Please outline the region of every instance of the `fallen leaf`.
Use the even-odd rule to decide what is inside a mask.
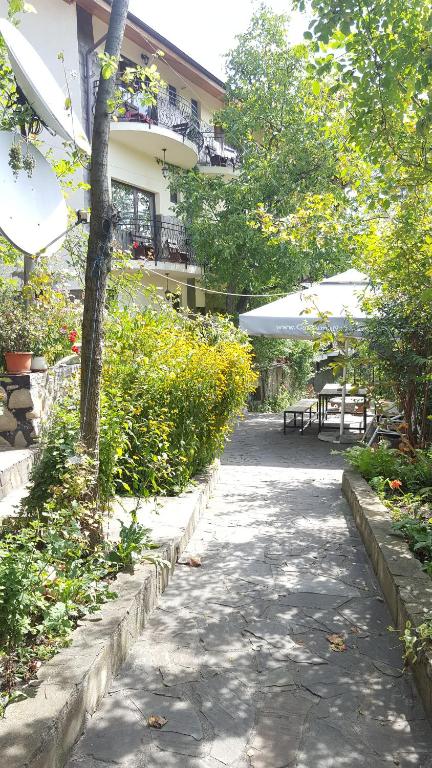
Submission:
[[[148,717],[147,722],[148,726],[156,729],[160,729],[168,722],[167,719],[162,716],[153,714]]]
[[[357,626],[352,626],[350,631],[354,634],[358,635],[362,633],[362,630]]]
[[[337,634],[332,634],[325,637],[329,643],[332,650],[337,652],[341,652],[346,651],[347,647],[342,636]]]
[[[178,564],[185,565],[192,567],[201,567],[202,564],[201,559],[199,556],[191,556],[179,561],[178,560]]]

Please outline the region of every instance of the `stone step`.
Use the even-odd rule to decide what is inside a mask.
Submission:
[[[26,449],[13,449],[0,451],[0,501],[6,498],[12,492],[27,485],[36,454],[36,449],[32,448]]]

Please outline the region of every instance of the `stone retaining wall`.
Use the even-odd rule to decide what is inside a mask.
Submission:
[[[79,365],[60,362],[46,372],[40,373],[16,374],[0,374],[0,448],[25,448],[37,442],[42,424],[47,417],[54,401],[60,397],[65,387],[66,382],[79,370]]]
[[[364,479],[354,470],[344,470],[343,477],[342,490],[351,508],[355,522],[362,538],[390,610],[395,627],[403,632],[407,621],[415,628],[432,615],[432,579],[423,570],[419,561],[410,550],[406,541],[395,535],[389,513],[376,494]],[[432,647],[421,653],[412,668],[418,689],[429,717],[432,718]]]

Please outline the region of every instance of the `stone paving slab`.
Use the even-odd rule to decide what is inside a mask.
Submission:
[[[391,766],[432,768],[432,731],[409,675],[402,672],[401,648],[397,636],[387,630],[391,620],[371,567],[340,490],[343,460],[310,433],[282,435],[278,416],[248,416],[225,451],[220,484],[189,545],[188,552],[202,556],[202,568],[180,567],[97,713],[88,722],[86,732],[78,744],[67,768],[107,768],[113,764],[136,768],[385,768]],[[340,634],[347,648],[341,652],[333,650],[326,636]],[[147,726],[151,714],[166,717],[167,723],[160,731]]]

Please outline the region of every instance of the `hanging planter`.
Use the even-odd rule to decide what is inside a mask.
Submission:
[[[6,365],[7,373],[14,374],[20,374],[29,373],[31,370],[31,366],[33,354],[32,352],[5,352],[4,354]]]

